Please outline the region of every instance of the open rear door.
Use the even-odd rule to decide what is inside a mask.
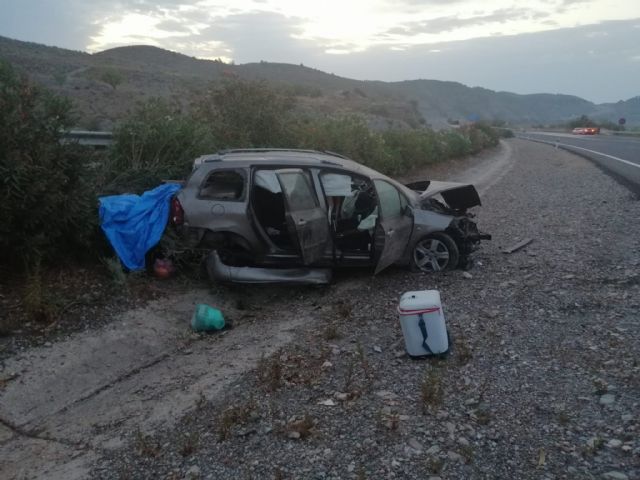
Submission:
[[[379,216],[375,231],[375,246],[377,261],[375,275],[400,259],[409,241],[413,226],[413,217],[407,214],[407,202],[399,191],[389,182],[382,180],[374,180],[378,199]]]
[[[330,235],[327,214],[318,204],[318,200],[307,173],[300,169],[284,169],[275,171],[283,192],[285,201],[287,221],[290,232],[296,236],[300,249],[302,258],[305,265],[311,264],[321,259],[330,239]]]

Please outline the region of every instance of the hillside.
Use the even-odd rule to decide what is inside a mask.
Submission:
[[[231,74],[246,79],[264,79],[286,89],[297,97],[299,108],[309,114],[356,113],[366,115],[371,124],[380,128],[427,123],[437,128],[444,127],[449,119],[463,121],[470,118],[499,119],[514,125],[558,123],[583,114],[613,121],[624,116],[629,124],[640,124],[640,97],[617,103],[597,105],[575,96],[546,94],[522,95],[506,92],[497,92],[479,87],[471,88],[459,83],[430,80],[416,80],[399,82],[361,81],[344,78],[300,65],[261,62],[241,65],[230,65],[217,61],[203,60],[150,46],[134,46],[115,48],[94,55],[0,37],[0,59],[7,60],[37,82],[74,100],[79,118],[79,127],[93,129],[110,129],[137,101],[156,96],[167,98],[187,107],[198,98],[211,82]]]

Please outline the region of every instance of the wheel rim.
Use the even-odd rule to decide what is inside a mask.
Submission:
[[[437,239],[423,239],[417,243],[414,249],[414,260],[417,267],[421,270],[427,272],[432,272],[444,270],[448,265],[450,256],[449,254],[449,250],[445,243]]]

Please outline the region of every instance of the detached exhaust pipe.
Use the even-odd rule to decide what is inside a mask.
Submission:
[[[307,285],[321,285],[330,283],[332,276],[332,270],[327,268],[288,268],[284,269],[274,268],[246,267],[235,267],[224,264],[220,258],[217,251],[213,250],[208,256],[206,260],[206,268],[210,279],[222,283],[261,284],[284,284]]]

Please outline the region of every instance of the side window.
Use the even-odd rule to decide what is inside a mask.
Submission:
[[[233,170],[223,170],[219,171],[215,171],[208,175],[201,187],[199,193],[199,197],[209,199],[227,201],[240,201],[243,197],[245,180],[243,175],[237,171]]]
[[[408,202],[405,196],[401,193],[399,193],[400,199],[401,208],[402,212],[404,212],[406,207],[408,204]]]
[[[309,181],[308,177],[304,173],[298,172],[280,172],[279,176],[282,182],[284,190],[286,191],[289,202],[289,207],[291,211],[300,211],[312,209],[317,207],[316,195]]]
[[[399,193],[397,189],[391,184],[381,180],[373,180],[378,194],[381,211],[381,215],[382,219],[396,217],[402,215],[403,207],[403,203],[406,204],[406,203]]]

